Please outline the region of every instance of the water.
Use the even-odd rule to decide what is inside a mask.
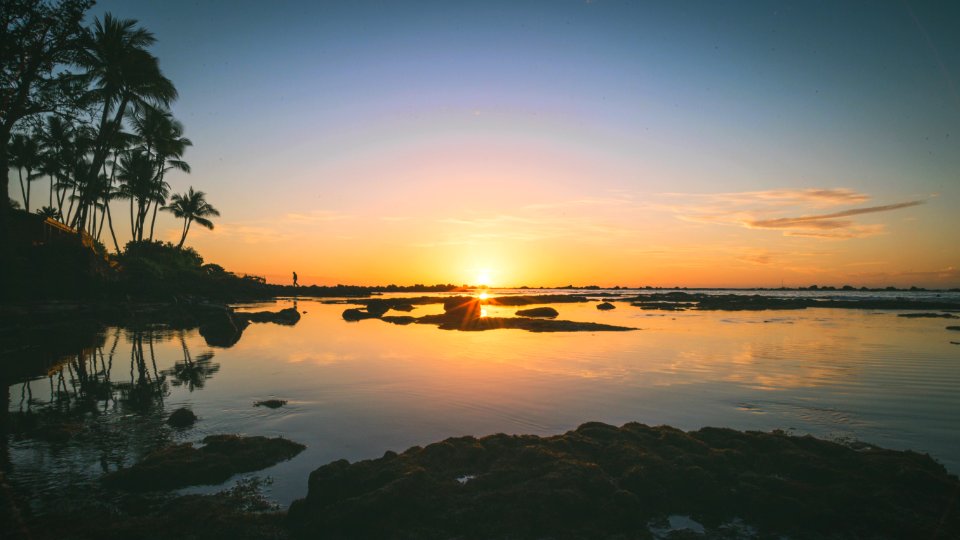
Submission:
[[[295,327],[253,323],[233,348],[210,348],[196,331],[106,329],[97,343],[44,375],[10,386],[9,411],[42,410],[58,402],[57,425],[67,426],[41,439],[12,436],[9,445],[11,477],[18,485],[29,485],[37,500],[69,496],[104,471],[132,463],[157,445],[182,441],[199,442],[205,435],[221,433],[281,436],[306,444],[308,449],[295,458],[256,474],[273,479],[268,495],[283,505],[305,495],[308,473],[333,459],[361,460],[454,436],[504,433],[557,434],[593,420],[619,425],[629,421],[691,429],[715,425],[752,430],[782,429],[840,440],[861,440],[885,447],[929,453],[954,473],[960,472],[960,351],[960,333],[944,330],[956,320],[900,318],[895,311],[828,309],[747,312],[649,311],[619,303],[614,311],[597,311],[594,304],[554,304],[562,319],[599,322],[640,328],[634,332],[536,334],[519,330],[456,332],[425,325],[397,326],[373,319],[349,324],[339,317],[345,306],[301,299],[296,305],[305,315]],[[105,379],[108,370],[113,389],[89,401],[97,412],[78,410],[79,382]],[[187,405],[201,418],[194,428],[177,432],[164,424],[167,413]],[[290,298],[240,309],[273,310],[293,305]],[[960,300],[958,293],[908,293],[916,298]],[[255,401],[275,398],[289,401],[283,408],[253,407]],[[517,308],[488,306],[489,316],[511,316]],[[416,307],[414,316],[443,311],[439,304]],[[192,488],[184,492],[211,492],[233,484],[234,479],[223,486]],[[818,296],[870,295],[821,291]]]

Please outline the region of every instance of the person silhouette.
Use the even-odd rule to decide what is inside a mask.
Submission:
[[[298,287],[298,277],[296,272],[294,271],[292,276],[293,278],[293,285],[294,287]]]

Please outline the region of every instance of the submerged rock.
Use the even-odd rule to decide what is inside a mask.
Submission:
[[[184,408],[179,408],[172,412],[167,419],[168,424],[176,428],[184,428],[192,426],[197,421],[197,416],[190,409]]]
[[[173,445],[150,453],[141,461],[131,467],[109,473],[103,477],[103,482],[107,487],[133,491],[151,491],[176,489],[193,485],[218,484],[238,473],[256,471],[293,457],[305,449],[304,445],[283,438],[243,437],[232,435],[212,435],[203,439],[204,446],[198,449],[189,443]]]
[[[809,437],[708,428],[687,433],[667,426],[653,427],[632,423],[619,427],[590,422],[566,434],[550,437],[495,435],[482,438],[460,437],[354,464],[337,460],[310,473],[307,498],[293,502],[288,517],[294,533],[302,537],[399,538],[566,538],[649,537],[648,525],[675,515],[688,516],[702,525],[708,537],[720,536],[725,524],[738,521],[756,529],[760,537],[837,538],[886,537],[957,537],[960,533],[960,515],[954,505],[960,482],[928,456],[869,447],[853,448]]]
[[[551,318],[556,318],[559,314],[557,310],[551,307],[539,307],[530,309],[518,310],[516,313],[517,316],[528,317]]]
[[[602,302],[595,307],[599,310],[611,310],[615,309],[615,305],[609,302]]]
[[[256,407],[265,407],[273,409],[279,408],[287,404],[288,402],[287,400],[273,399],[268,400],[264,400],[255,402],[254,405]]]

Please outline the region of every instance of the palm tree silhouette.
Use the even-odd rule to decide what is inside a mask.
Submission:
[[[30,211],[31,182],[42,175],[36,174],[32,173],[41,166],[41,155],[38,137],[34,135],[22,134],[16,134],[11,138],[9,151],[11,164],[17,168],[25,210]],[[24,181],[23,170],[26,169],[26,185]]]
[[[184,220],[182,235],[177,248],[182,248],[192,223],[196,222],[202,226],[212,230],[215,225],[206,217],[211,216],[219,217],[220,213],[205,200],[205,193],[201,191],[194,191],[191,185],[188,192],[183,194],[175,194],[171,199],[171,203],[162,209],[172,213],[176,217]]]
[[[136,20],[117,19],[107,12],[101,20],[95,18],[93,28],[77,61],[78,66],[86,70],[83,76],[93,87],[89,93],[91,98],[101,105],[99,125],[93,143],[92,160],[86,174],[86,178],[94,178],[103,166],[111,150],[114,135],[120,131],[129,105],[140,107],[155,105],[168,106],[178,95],[173,83],[162,74],[157,58],[145,49],[156,41],[153,34],[139,26]],[[81,193],[81,209],[74,218],[72,225],[81,228],[85,225],[87,194]]]

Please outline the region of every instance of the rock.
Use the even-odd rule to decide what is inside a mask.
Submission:
[[[609,302],[602,302],[595,307],[599,310],[611,310],[615,309],[615,305]]]
[[[815,438],[711,428],[685,432],[666,426],[653,427],[632,423],[616,427],[594,422],[554,437],[495,435],[480,438],[460,437],[352,464],[342,459],[323,466],[310,473],[307,497],[291,504],[288,517],[295,538],[648,538],[648,523],[680,514],[704,524],[706,538],[725,537],[723,526],[737,518],[757,532],[756,537],[835,538],[868,538],[959,537],[960,515],[953,509],[960,482],[929,456],[869,447],[855,449]]]
[[[538,308],[534,308],[522,310],[518,310],[516,313],[517,316],[527,317],[548,318],[556,318],[559,314],[557,310],[551,307],[540,307]]]
[[[231,347],[239,341],[243,331],[249,323],[243,319],[235,319],[229,310],[225,309],[221,311],[209,311],[205,313],[199,324],[199,332],[209,346],[224,347]]]
[[[103,476],[103,482],[107,487],[139,492],[177,489],[191,485],[218,484],[238,473],[256,471],[293,457],[305,450],[305,446],[283,438],[243,437],[232,435],[211,435],[202,440],[205,446],[198,449],[188,443],[169,446],[148,454],[143,460],[129,468],[121,469]]]
[[[376,299],[366,302],[367,312],[375,317],[379,317],[385,314],[391,307],[390,303],[385,300]]]
[[[347,321],[356,321],[373,318],[378,318],[378,316],[357,308],[349,308],[342,313],[342,318]]]
[[[545,295],[519,295],[499,296],[490,298],[486,301],[491,305],[510,306],[519,306],[535,304],[574,303],[579,303],[588,302],[589,300],[586,296],[578,295],[551,294]]]
[[[898,314],[898,317],[911,318],[937,318],[956,319],[960,318],[958,316],[948,313],[905,313],[903,314]]]
[[[956,331],[960,331],[960,326],[948,326],[947,325],[946,330]]]
[[[456,324],[464,324],[477,319],[481,317],[481,305],[478,299],[471,297],[455,297],[447,299],[444,303],[445,317],[449,322]]]
[[[180,408],[172,412],[167,419],[168,424],[176,428],[186,428],[191,426],[196,422],[197,417],[190,409],[184,408]]]
[[[566,332],[589,331],[631,331],[637,328],[633,328],[588,322],[582,322],[521,317],[507,317],[503,318],[491,317],[482,317],[474,319],[464,320],[457,317],[450,317],[446,315],[428,315],[416,319],[417,324],[436,324],[443,330],[481,331],[501,329],[520,329],[535,332]]]
[[[407,325],[415,322],[417,318],[410,316],[384,316],[380,318],[386,322],[399,325]]]
[[[268,400],[264,400],[255,402],[254,405],[256,407],[265,407],[273,409],[279,408],[287,404],[288,402],[287,400],[273,399]]]
[[[256,323],[265,323],[269,322],[284,325],[294,325],[300,320],[301,316],[296,308],[291,307],[275,312],[266,311],[246,313],[236,313],[235,318],[245,319],[246,321]]]

